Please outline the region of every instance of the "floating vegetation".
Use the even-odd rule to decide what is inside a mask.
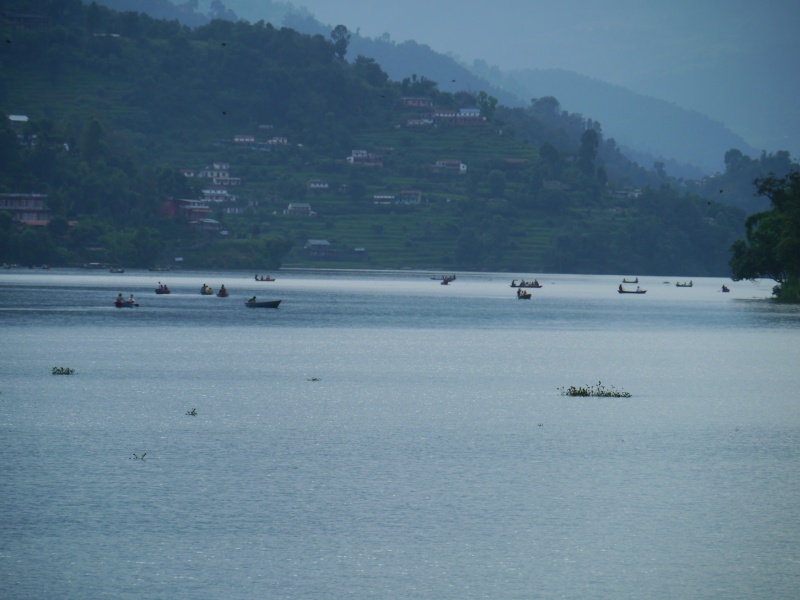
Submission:
[[[187,411],[186,414],[188,416],[197,416],[197,410],[196,408],[192,408],[191,411]]]
[[[600,381],[594,386],[587,386],[579,387],[571,386],[567,388],[557,388],[560,392],[562,396],[591,397],[603,397],[626,398],[632,397],[630,393],[620,390],[616,390],[613,386],[606,388]]]
[[[147,453],[146,452],[139,456],[135,453],[134,452],[132,460],[145,460],[146,455]]]
[[[317,377],[310,377],[312,378],[308,378],[307,381],[320,381],[321,379]]]
[[[53,367],[51,371],[53,375],[70,375],[75,373],[75,370],[70,368],[64,367]]]

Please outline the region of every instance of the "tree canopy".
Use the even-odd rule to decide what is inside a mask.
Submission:
[[[781,178],[772,176],[756,180],[758,195],[769,198],[772,209],[750,215],[745,222],[746,240],[738,239],[731,248],[733,255],[730,262],[734,280],[770,278],[777,282],[773,292],[778,299],[793,302],[800,302],[800,172],[795,171]]]

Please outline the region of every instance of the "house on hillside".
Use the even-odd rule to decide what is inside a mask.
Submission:
[[[620,199],[636,199],[640,197],[642,193],[641,189],[635,188],[628,186],[626,186],[621,189],[613,191],[611,195],[615,198]]]
[[[283,212],[284,215],[315,216],[316,216],[316,213],[312,211],[309,203],[294,202],[289,204],[287,208]]]
[[[422,192],[419,190],[403,190],[396,196],[395,201],[396,204],[420,204],[422,199]]]
[[[407,119],[406,123],[406,127],[411,128],[421,128],[432,127],[434,124],[434,120],[431,118],[426,118],[423,117],[419,118],[411,118]]]
[[[325,259],[335,258],[338,254],[329,241],[318,239],[308,239],[308,240],[304,247],[307,255],[312,258]]]
[[[432,108],[433,104],[432,100],[430,98],[422,97],[401,97],[401,103],[405,106],[417,108],[425,108],[429,109]]]
[[[448,159],[446,160],[437,160],[434,166],[434,171],[445,171],[456,172],[460,174],[465,174],[467,171],[467,165],[459,160]]]
[[[329,189],[329,185],[327,181],[320,179],[309,179],[306,184],[307,189],[313,191],[323,191]]]
[[[220,222],[210,218],[199,219],[190,221],[189,224],[190,230],[215,233],[220,231]]]
[[[480,115],[480,110],[476,108],[462,108],[457,110],[451,109],[435,110],[432,116],[434,121],[439,124],[458,125],[469,125],[485,123],[486,119]]]
[[[384,206],[394,204],[395,200],[395,195],[382,194],[378,195],[373,195],[373,205],[380,205]]]
[[[218,162],[206,167],[197,174],[197,177],[210,179],[215,186],[233,186],[241,184],[241,178],[233,177],[230,176],[230,165],[227,163]]]
[[[187,199],[179,199],[176,204],[176,216],[186,218],[190,221],[197,221],[207,219],[211,212],[210,206],[199,200]]]
[[[0,193],[0,211],[4,211],[10,213],[14,221],[32,226],[44,226],[48,224],[52,218],[52,214],[46,203],[47,194],[25,193]]]
[[[205,202],[213,202],[217,203],[226,202],[233,202],[237,200],[237,197],[229,192],[228,188],[220,186],[210,186],[202,190],[202,196],[201,200]]]
[[[382,167],[383,165],[382,155],[373,154],[365,150],[358,149],[352,151],[350,156],[347,157],[347,161],[351,164],[355,164],[369,166]]]

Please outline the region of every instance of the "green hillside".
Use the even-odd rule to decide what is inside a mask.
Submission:
[[[0,260],[21,264],[107,262],[132,266],[170,263],[180,255],[186,267],[275,268],[281,265],[565,272],[727,274],[730,244],[741,235],[744,216],[738,210],[689,195],[680,182],[647,171],[628,160],[590,119],[561,111],[555,99],[540,99],[525,109],[503,107],[485,92],[444,93],[434,81],[413,77],[396,83],[371,59],[348,56],[348,31],[337,31],[328,39],[257,23],[215,21],[195,29],[133,13],[122,13],[72,0],[14,0],[3,12],[0,84],[0,193],[44,193],[53,218],[45,228],[21,224],[10,211],[0,215]],[[207,196],[214,181],[204,175],[216,164],[226,171],[230,200],[213,202]],[[327,240],[329,249],[323,257],[309,251],[308,240]],[[311,215],[285,214],[290,204],[310,204]],[[419,191],[418,203],[399,203],[407,190]],[[191,212],[180,200],[194,200],[208,210]],[[409,97],[427,99],[429,107],[408,106]],[[455,170],[436,166],[438,161],[454,161]],[[9,121],[8,115],[27,115],[28,122]],[[310,181],[324,182],[326,187],[311,189]]]

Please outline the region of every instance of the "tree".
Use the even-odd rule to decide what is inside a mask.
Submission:
[[[336,55],[339,59],[343,61],[346,55],[351,35],[346,26],[340,24],[333,29],[330,35],[333,42]]]
[[[103,128],[97,120],[92,118],[87,125],[83,134],[81,148],[83,158],[91,165],[103,154],[105,145],[103,140],[104,134]]]
[[[498,102],[498,99],[489,95],[486,92],[482,91],[478,93],[477,105],[480,110],[480,114],[488,120],[491,121],[495,113]]]
[[[767,277],[779,283],[773,289],[773,293],[778,299],[791,302],[800,302],[800,171],[795,171],[780,179],[773,176],[756,179],[757,193],[770,199],[772,208],[749,216],[745,222],[746,241],[739,238],[731,247],[732,255],[730,264],[734,281],[745,279],[754,280]]]
[[[597,155],[600,140],[596,129],[586,129],[581,137],[581,145],[578,154],[578,163],[584,175],[591,176],[594,174],[594,162]]]

